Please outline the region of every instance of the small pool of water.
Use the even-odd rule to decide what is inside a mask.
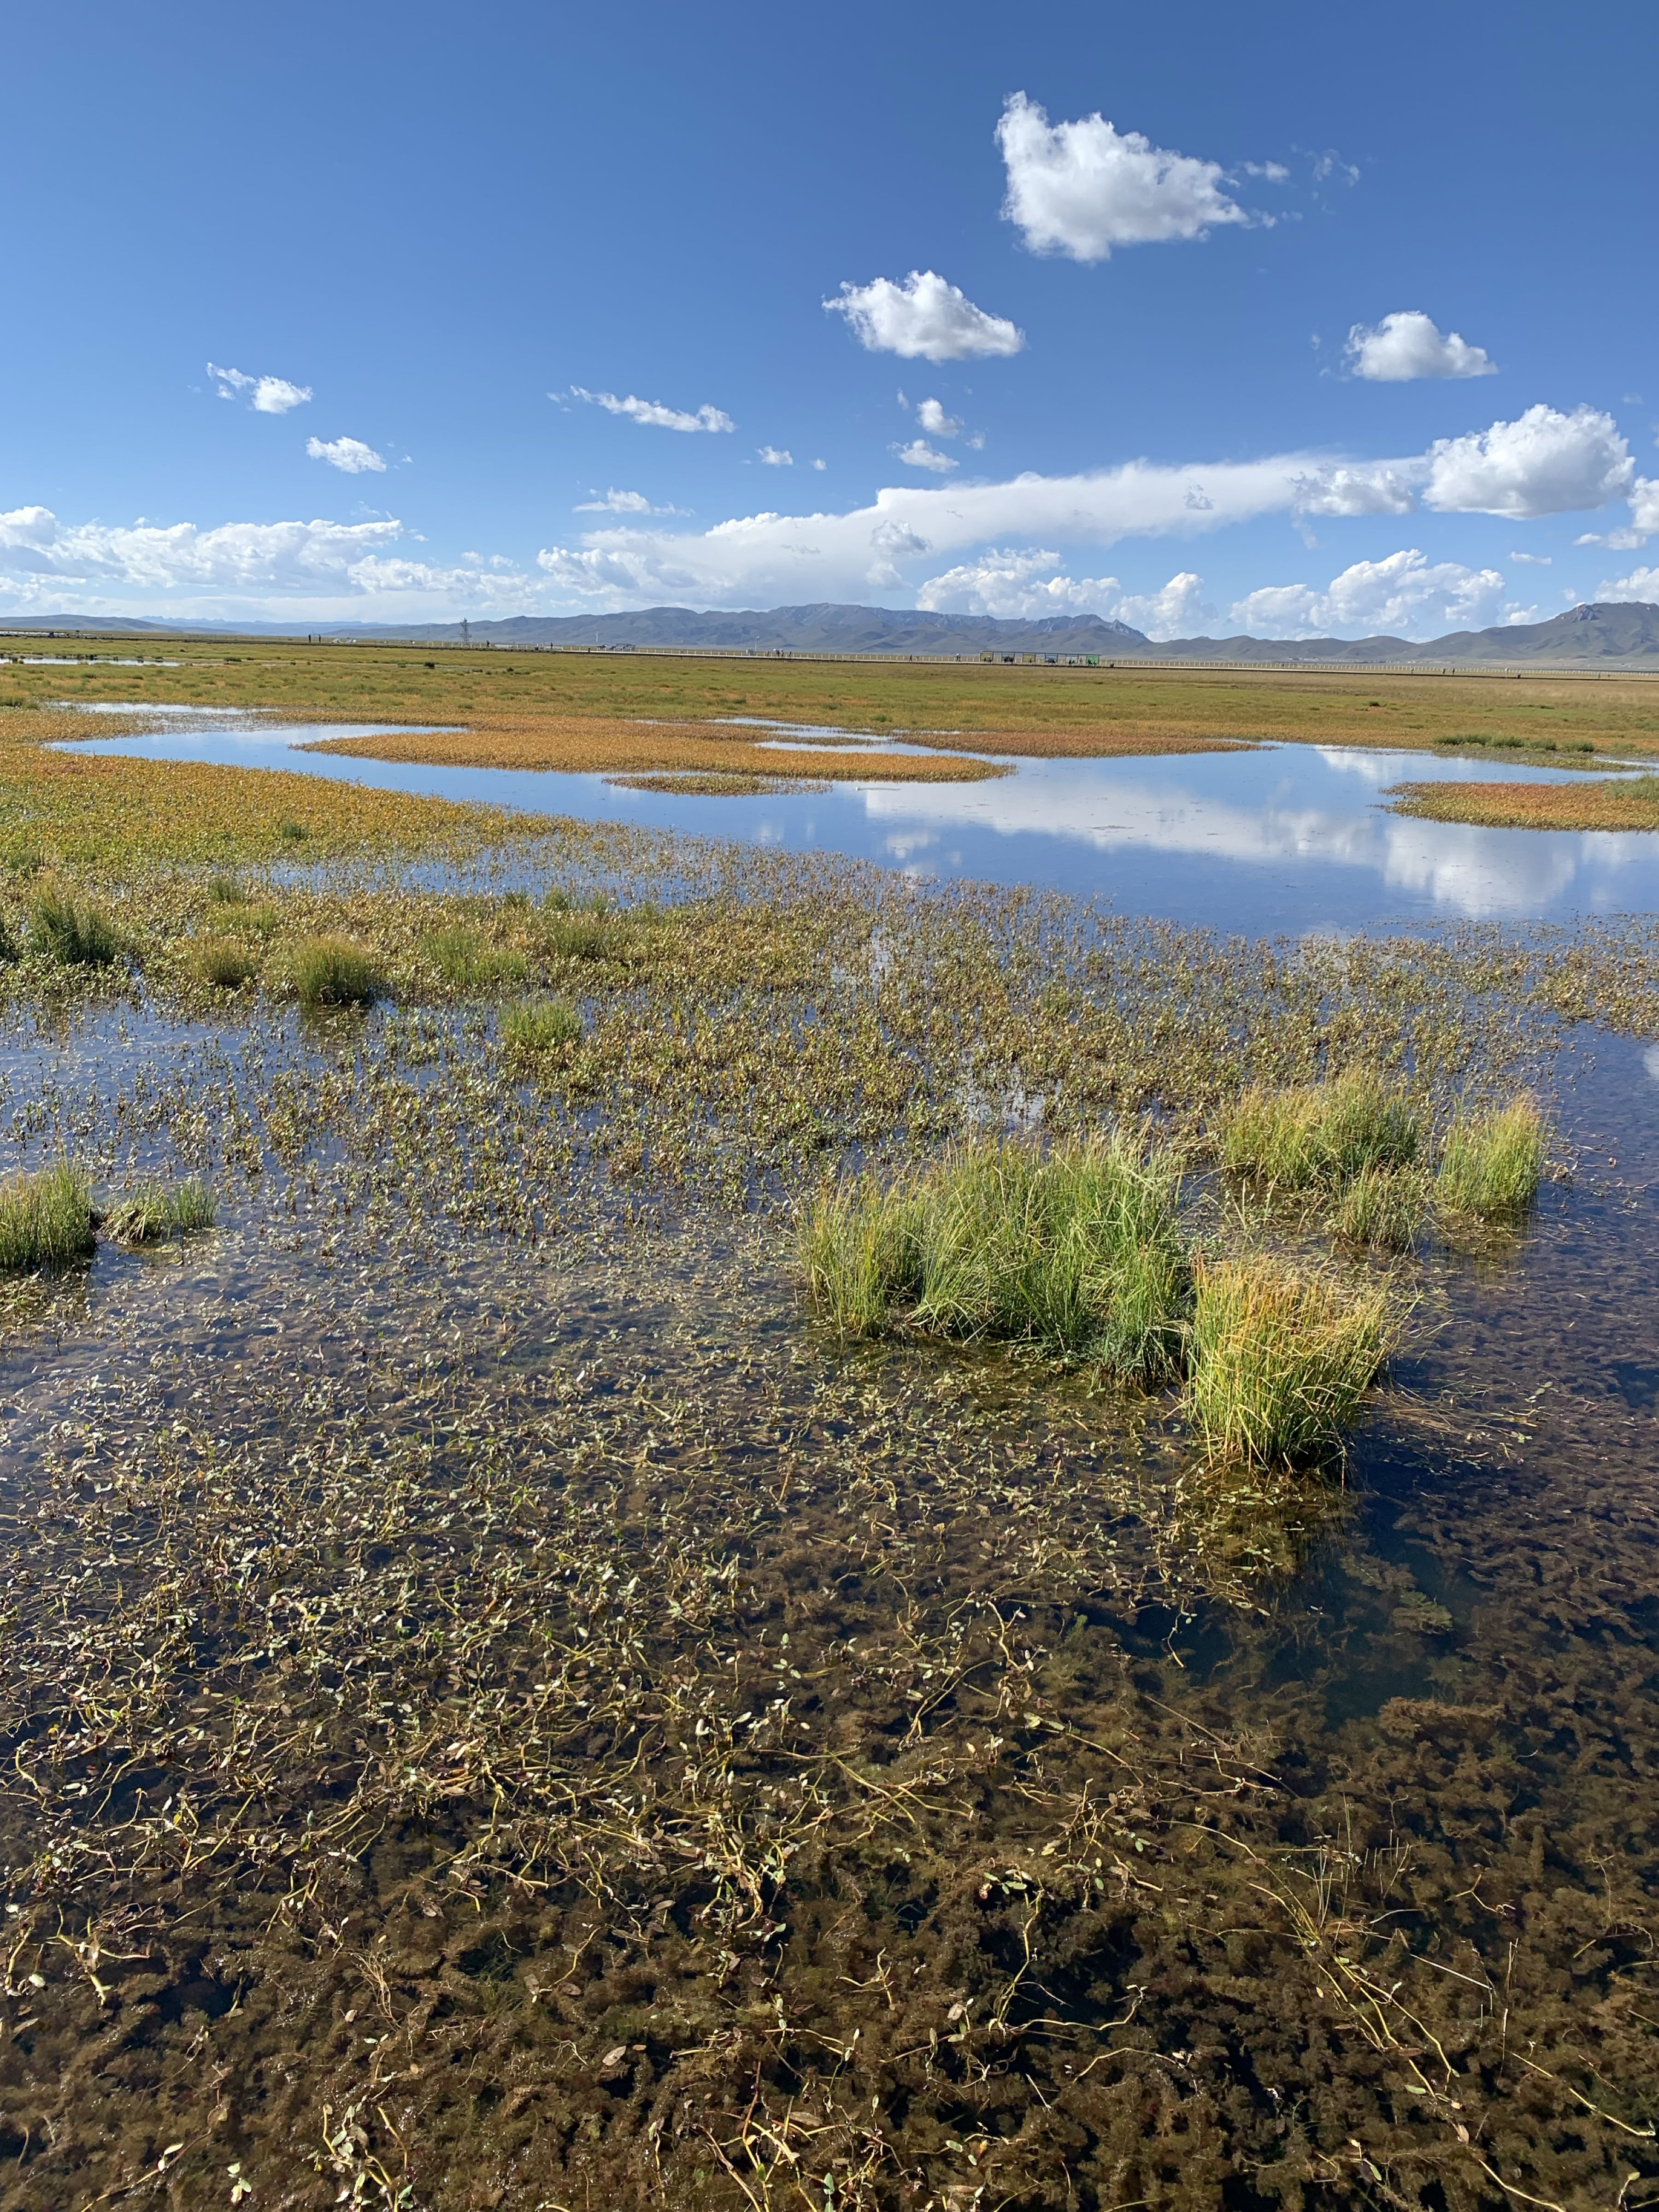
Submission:
[[[1121,911],[1249,933],[1378,928],[1436,919],[1547,919],[1659,908],[1659,836],[1650,833],[1564,833],[1481,828],[1413,819],[1389,812],[1382,794],[1401,781],[1571,781],[1576,771],[1335,746],[1271,744],[1244,751],[1104,759],[1020,759],[1008,777],[971,783],[852,782],[820,792],[720,798],[621,788],[597,775],[385,763],[297,750],[320,738],[383,733],[391,726],[281,726],[217,708],[173,709],[164,729],[88,743],[73,750],[289,770],[457,800],[734,838],[788,850],[828,849],[923,876],[959,876],[1103,898]],[[783,746],[808,732],[768,724]]]

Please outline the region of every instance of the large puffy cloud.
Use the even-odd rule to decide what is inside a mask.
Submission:
[[[1200,239],[1214,225],[1248,223],[1252,217],[1225,193],[1221,165],[1158,148],[1137,131],[1121,133],[1099,113],[1050,126],[1045,110],[1019,92],[1007,100],[996,132],[1008,175],[1004,216],[1016,224],[1031,251],[1061,253],[1085,263],[1105,260],[1115,246]]]
[[[389,518],[349,525],[329,520],[227,524],[204,530],[193,524],[110,526],[95,523],[64,526],[51,510],[37,505],[0,514],[0,571],[80,581],[112,581],[145,590],[301,588],[348,580],[354,565],[405,534],[403,523]]]
[[[1476,377],[1497,373],[1497,366],[1482,348],[1469,344],[1457,332],[1442,333],[1427,314],[1419,311],[1401,311],[1385,315],[1375,327],[1355,324],[1350,331],[1346,349],[1352,374],[1364,380],[1387,381]]]
[[[643,399],[631,393],[625,396],[572,386],[568,396],[647,426],[665,428],[684,433],[732,433],[735,426],[728,413],[707,403],[694,411],[678,410],[662,403]]]
[[[1045,617],[1091,614],[1125,622],[1158,641],[1196,633],[1217,611],[1204,599],[1201,577],[1187,571],[1175,576],[1158,592],[1146,595],[1125,595],[1116,577],[1072,577],[1060,572],[1060,556],[1055,550],[994,550],[926,581],[917,592],[917,605],[925,610],[988,615],[1002,618],[1038,619]]]
[[[1456,562],[1430,563],[1420,549],[1406,549],[1377,561],[1354,563],[1321,589],[1299,585],[1260,588],[1233,605],[1231,619],[1237,630],[1267,638],[1395,635],[1418,638],[1534,617],[1534,610],[1519,608],[1506,599],[1506,579],[1496,569],[1474,570]]]
[[[1012,356],[1024,348],[1025,337],[1012,321],[987,313],[968,300],[961,289],[932,270],[912,270],[902,285],[880,277],[862,287],[843,283],[840,294],[822,302],[827,311],[842,313],[865,349],[935,362]]]
[[[1635,470],[1625,441],[1610,415],[1583,405],[1569,415],[1539,404],[1512,422],[1496,422],[1486,430],[1437,441],[1429,451],[1425,504],[1442,511],[1480,512],[1522,520],[1599,506],[1629,491]]]
[[[1620,601],[1659,604],[1659,566],[1642,566],[1620,579],[1602,581],[1595,595],[1597,601]]]

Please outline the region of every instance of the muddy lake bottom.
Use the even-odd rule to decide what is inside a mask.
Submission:
[[[1578,1027],[1558,1058],[1559,1151],[1575,1163],[1525,1231],[1429,1253],[1406,1349],[1337,1477],[1217,1480],[1166,1398],[1137,1399],[1006,1352],[838,1347],[802,1317],[781,1215],[636,1196],[597,1170],[516,1224],[363,1170],[383,1133],[354,1127],[349,1076],[384,1016],[192,1024],[127,1002],[48,1024],[14,1015],[0,1058],[15,1143],[96,1154],[106,1181],[188,1156],[222,1193],[218,1230],[157,1255],[101,1249],[88,1270],[15,1291],[0,1348],[10,1681],[0,1841],[8,1930],[0,2063],[0,2205],[909,2206],[1638,2205],[1656,2191],[1659,1648],[1655,1074],[1639,1043]]]

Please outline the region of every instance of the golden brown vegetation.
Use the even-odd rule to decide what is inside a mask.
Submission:
[[[1610,830],[1647,831],[1659,829],[1659,776],[1644,775],[1569,784],[1539,784],[1504,781],[1409,783],[1397,787],[1389,794],[1393,811],[1421,818],[1482,826],[1567,831]]]

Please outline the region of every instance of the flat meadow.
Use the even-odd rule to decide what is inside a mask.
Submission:
[[[1649,915],[1286,939],[1212,934],[1070,897],[259,771],[55,751],[91,721],[58,702],[227,705],[309,721],[451,726],[498,760],[755,775],[732,714],[1012,755],[1297,740],[1420,748],[1498,736],[1635,756],[1659,743],[1659,705],[1641,684],[800,664],[167,641],[171,668],[80,663],[0,669],[0,1519],[8,1559],[0,1775],[0,2204],[730,2209],[1076,2208],[1638,2206],[1659,2177],[1655,1845],[1656,1227],[1645,1051],[1659,1042],[1659,933]]]

